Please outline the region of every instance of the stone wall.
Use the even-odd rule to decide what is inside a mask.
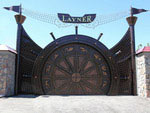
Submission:
[[[0,96],[9,96],[14,95],[14,91],[15,77],[15,60],[16,54],[9,51],[0,51]]]
[[[150,51],[149,53],[145,53],[145,57],[146,71],[146,83],[147,93],[147,97],[150,97]]]
[[[141,52],[143,53],[139,53],[136,57],[137,74],[137,91],[139,92],[137,92],[139,96],[146,97],[150,97],[150,52]]]

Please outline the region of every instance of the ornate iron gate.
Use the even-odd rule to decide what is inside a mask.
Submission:
[[[131,59],[131,44],[130,29],[128,29],[126,33],[123,38],[122,38],[118,44],[117,44],[112,48],[110,50],[113,54],[115,58],[116,62],[118,66],[118,69],[120,77],[119,92],[120,95],[129,95],[133,94],[133,82],[132,77],[133,79],[132,75],[131,62],[132,62]]]
[[[18,84],[18,93],[23,94],[29,94],[33,93],[31,81],[32,74],[32,70],[34,62],[36,58],[42,49],[42,48],[37,45],[28,35],[24,29],[22,25],[21,28],[21,33],[20,50],[20,57],[19,55],[20,59],[19,69]]]
[[[130,31],[128,30],[124,37],[123,37],[119,43],[115,45],[112,49],[108,50],[101,42],[90,37],[82,35],[73,35],[65,36],[56,40],[49,44],[46,48],[42,50],[34,41],[32,41],[25,31],[22,26],[21,34],[20,57],[18,85],[18,93],[29,94],[29,93],[40,94],[59,94],[59,95],[63,94],[67,95],[74,94],[86,94],[109,95],[115,95],[120,94],[129,95],[133,94],[133,79],[131,69],[131,44]]]
[[[36,94],[51,94],[68,95],[72,94],[75,95],[88,94],[105,95],[109,94],[112,95],[117,94],[118,88],[117,90],[119,76],[118,75],[114,64],[113,59],[109,53],[109,51],[103,44],[92,38],[86,36],[78,35],[69,35],[71,36],[66,36],[59,39],[58,39],[47,46],[38,57],[34,65],[33,74],[33,80],[34,92],[36,92]]]

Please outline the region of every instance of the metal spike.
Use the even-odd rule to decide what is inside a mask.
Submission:
[[[100,34],[97,40],[100,40],[101,36],[102,38],[103,33],[100,33]]]
[[[78,26],[75,26],[75,32],[77,36],[78,34]]]
[[[54,37],[53,32],[51,32],[50,35],[52,36],[53,40],[56,40],[55,35]]]

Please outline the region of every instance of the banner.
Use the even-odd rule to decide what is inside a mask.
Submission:
[[[82,17],[72,17],[68,14],[58,13],[58,16],[59,20],[65,23],[89,23],[93,22],[96,17],[96,14],[86,14]]]

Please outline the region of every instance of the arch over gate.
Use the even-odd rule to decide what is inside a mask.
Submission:
[[[80,95],[84,94],[109,95],[115,95],[118,93],[119,79],[119,75],[117,71],[116,65],[110,52],[102,43],[88,36],[80,35],[69,35],[60,38],[56,40],[51,43],[43,50],[42,51],[38,57],[37,57],[33,67],[32,77],[32,81],[33,91],[36,94],[48,94],[69,95]]]

